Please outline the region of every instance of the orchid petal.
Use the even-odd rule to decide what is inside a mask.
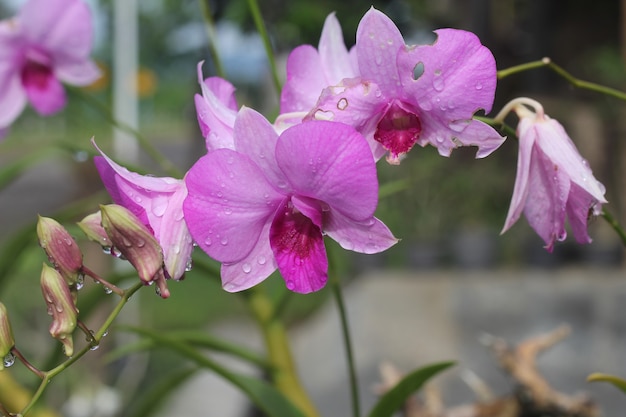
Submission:
[[[152,210],[148,209],[147,210],[155,235],[161,246],[163,251],[165,269],[172,279],[180,279],[184,274],[188,267],[193,249],[193,243],[183,216],[182,207],[184,200],[187,195],[187,190],[181,180],[181,186],[172,194],[167,197],[167,201],[168,209],[164,212],[162,217],[154,216],[154,204],[152,204]]]
[[[374,133],[380,120],[385,113],[385,109],[389,107],[389,101],[381,92],[379,86],[356,79],[345,80],[339,85],[324,89],[316,106],[306,119],[334,121],[347,124],[354,127],[366,137],[375,160],[379,160],[387,151],[380,143],[374,140]]]
[[[363,78],[374,82],[389,95],[396,95],[400,93],[401,82],[396,62],[399,51],[405,47],[404,39],[397,27],[386,15],[372,7],[362,18],[357,29],[356,40],[356,51],[358,59],[358,67]]]
[[[347,49],[344,42],[342,30],[340,24],[333,12],[326,17],[318,47],[321,64],[326,80],[327,85],[335,85],[345,78],[352,78],[358,75],[353,66]]]
[[[235,292],[245,290],[258,284],[264,280],[277,269],[277,264],[270,245],[269,234],[271,224],[269,221],[261,231],[260,236],[255,245],[247,256],[235,263],[223,263],[221,269],[221,276],[223,288],[229,292]]]
[[[523,210],[528,197],[529,175],[533,148],[537,138],[532,127],[532,123],[528,118],[523,118],[518,125],[519,147],[516,176],[513,194],[511,202],[504,226],[501,233],[507,232],[519,218]]]
[[[281,113],[308,111],[314,106],[322,89],[328,85],[326,81],[320,57],[316,49],[309,45],[303,45],[294,49],[290,54],[287,60],[287,80],[281,93],[280,108]]]
[[[334,240],[338,242],[344,249],[367,254],[379,253],[389,248],[398,242],[386,225],[376,218],[372,217],[364,221],[357,222],[342,214],[336,211],[330,210],[325,218],[324,227],[324,232]]]
[[[203,62],[199,62],[197,67],[198,79],[202,91],[202,95],[196,95],[194,99],[196,107],[197,117],[202,134],[206,140],[206,146],[208,151],[223,148],[233,149],[233,128],[237,112],[237,105],[234,96],[234,87],[228,81],[215,77],[202,80],[202,66]]]
[[[218,149],[199,159],[188,172],[185,178],[188,194],[183,205],[184,215],[190,232],[197,244],[210,256],[221,262],[233,263],[241,260],[248,255],[255,246],[264,227],[285,197],[276,191],[256,164],[246,156],[228,149]]]
[[[41,46],[55,58],[55,62],[66,61],[79,61],[87,58],[91,50],[92,42],[92,26],[90,10],[84,1],[74,0],[29,0],[21,9],[18,17],[22,25],[22,29],[27,37],[32,42]]]
[[[575,238],[578,243],[582,244],[591,243],[592,239],[589,237],[588,230],[588,219],[598,207],[598,202],[585,190],[574,182],[571,185],[569,197],[567,203],[566,209],[568,220]]]
[[[264,116],[252,109],[244,106],[240,111],[235,122],[234,131],[234,145],[237,151],[248,156],[265,174],[270,182],[275,185],[286,184],[284,176],[278,168],[275,157],[275,151],[278,135],[271,124],[266,120]]]
[[[406,97],[414,97],[414,103],[426,110],[432,109],[432,116],[451,121],[468,118],[480,109],[484,109],[486,113],[490,112],[494,97],[497,80],[495,58],[473,33],[461,30],[449,29],[436,30],[437,39],[433,45],[422,45],[399,55],[398,64]],[[423,67],[423,72],[415,81],[414,70],[419,61]]]
[[[61,62],[56,65],[54,69],[54,72],[58,79],[66,83],[79,86],[84,86],[92,83],[102,76],[102,72],[94,62],[89,60],[90,61],[70,62]]]
[[[587,192],[599,202],[606,203],[604,196],[604,188],[600,183],[596,181],[588,164],[580,155],[574,144],[569,137],[559,122],[546,116],[545,119],[537,121],[534,125],[538,135],[546,139],[538,142],[538,145],[548,158],[555,162],[558,161],[559,168],[567,173],[571,181],[575,183]]]
[[[32,81],[23,76],[23,87],[27,97],[33,108],[40,114],[45,116],[53,114],[62,109],[65,105],[67,100],[64,88],[57,78],[51,73],[46,75],[38,74],[34,76]]]
[[[570,183],[566,173],[558,169],[542,151],[535,147],[532,152],[528,183],[528,193],[524,210],[525,215],[530,225],[544,241],[548,251],[552,251],[556,239],[562,241],[566,238],[565,223],[565,210],[570,188]]]
[[[270,243],[280,272],[284,279],[289,290],[299,293],[308,293],[316,291],[324,287],[328,278],[328,262],[321,231],[309,218],[298,212],[294,212],[289,203],[285,203],[279,211],[272,223],[270,231]]]
[[[276,147],[276,161],[297,194],[317,199],[356,220],[364,220],[372,216],[377,204],[378,185],[375,165],[369,147],[363,137],[350,126],[337,123],[321,121],[311,121],[287,129],[280,137]]]

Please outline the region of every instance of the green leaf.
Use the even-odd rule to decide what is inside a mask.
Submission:
[[[369,417],[389,417],[396,413],[413,393],[420,389],[425,382],[435,375],[453,365],[455,362],[442,362],[419,369],[406,376],[393,388],[384,394],[370,412]]]
[[[298,409],[280,392],[272,386],[265,382],[254,377],[239,374],[232,372],[205,355],[201,352],[193,347],[175,338],[151,331],[146,329],[136,328],[132,328],[133,331],[141,335],[154,340],[159,347],[166,347],[178,353],[182,356],[202,367],[209,369],[213,371],[243,391],[254,404],[266,414],[271,417],[304,417],[304,414]]]
[[[587,379],[588,382],[607,382],[611,384],[626,394],[626,380],[620,378],[612,375],[599,373],[594,373],[589,375]]]
[[[182,330],[180,331],[171,331],[166,334],[162,332],[160,334],[189,345],[218,352],[227,353],[237,358],[258,366],[264,370],[271,370],[271,365],[264,358],[254,352],[229,342],[214,337],[202,331],[194,331]],[[133,344],[127,344],[110,352],[107,356],[107,360],[112,361],[127,355],[141,351],[152,349],[157,346],[153,339],[143,340]],[[123,330],[136,331],[134,327],[120,326],[116,328]]]

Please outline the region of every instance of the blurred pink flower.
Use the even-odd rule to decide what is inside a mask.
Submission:
[[[184,181],[168,177],[159,177],[145,176],[132,172],[116,163],[98,149],[102,156],[93,158],[102,180],[114,203],[126,208],[150,228],[162,248],[165,267],[168,278],[181,279],[190,264],[193,245],[192,239],[183,217],[182,205],[187,193]]]
[[[531,226],[544,241],[548,251],[552,251],[555,241],[562,241],[566,238],[565,221],[567,217],[577,243],[591,243],[587,228],[588,219],[592,216],[600,214],[602,204],[607,202],[604,197],[605,187],[595,179],[587,161],[583,159],[560,123],[544,114],[542,106],[536,101],[524,97],[513,101],[502,110],[501,115],[505,115],[512,108],[520,119],[517,129],[519,140],[519,150],[516,180],[511,203],[502,233],[506,232],[518,219],[523,211]],[[534,113],[526,106],[534,107]]]
[[[234,125],[234,143],[236,151],[229,149],[218,149],[199,159],[186,175],[188,194],[183,205],[186,222],[197,244],[210,256],[222,263],[222,284],[227,291],[240,291],[258,284],[278,268],[291,291],[305,293],[320,290],[326,284],[328,263],[323,238],[327,234],[344,248],[363,253],[379,253],[397,242],[386,226],[373,216],[377,205],[378,187],[375,164],[366,141],[351,127],[344,124],[316,121],[298,124],[284,131],[280,136],[263,116],[251,109],[242,108]]]
[[[50,115],[62,109],[66,103],[66,95],[61,82],[81,86],[90,84],[100,76],[100,71],[94,62],[89,59],[92,43],[92,28],[91,15],[87,4],[80,0],[28,0],[14,18],[0,22],[0,130],[9,126],[21,113],[28,101],[40,115]]]

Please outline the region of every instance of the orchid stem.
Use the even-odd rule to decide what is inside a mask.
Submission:
[[[16,347],[11,348],[11,353],[22,362],[27,369],[28,369],[40,378],[43,379],[44,375],[44,373],[31,364]]]
[[[270,66],[272,78],[279,97],[281,93],[282,87],[278,73],[275,58],[270,40],[258,4],[257,0],[248,0],[249,7],[259,34],[263,40],[264,45]]]
[[[217,37],[215,31],[215,23],[210,8],[210,0],[201,0],[199,1],[206,27],[208,38],[208,42],[209,52],[213,61],[216,74],[222,78],[225,78],[225,73],[219,54],[216,41]]]
[[[626,248],[626,233],[624,230],[613,216],[608,212],[604,209],[603,209],[601,213],[601,215],[614,230],[617,233],[621,240],[624,247],[625,245]]]
[[[64,362],[49,371],[41,372],[42,380],[37,390],[29,402],[20,413],[20,415],[26,415],[31,409],[42,395],[48,385],[54,377],[62,372],[91,350],[94,344],[99,344],[103,336],[112,323],[119,314],[125,305],[134,293],[145,285],[141,281],[124,291],[123,296],[97,332],[93,333],[89,332],[94,341],[87,344]]]
[[[102,278],[96,273],[91,270],[87,267],[83,265],[81,269],[84,274],[92,278],[96,282],[101,284],[113,292],[121,297],[125,296],[124,295],[124,290],[110,283]]]
[[[272,368],[271,377],[275,387],[308,417],[319,417],[319,414],[307,393],[302,386],[296,371],[285,327],[281,321],[277,319],[274,313],[275,308],[263,288],[255,287],[248,298],[248,304],[261,329],[267,350],[268,359]]]
[[[608,87],[598,84],[578,79],[561,67],[553,62],[550,58],[546,57],[543,59],[515,66],[497,71],[497,77],[499,80],[514,74],[537,68],[547,67],[570,83],[575,87],[592,91],[607,95],[621,100],[626,101],[626,93],[619,90]]]
[[[331,278],[331,285],[333,293],[337,306],[340,318],[343,339],[349,374],[353,417],[360,417],[360,402],[358,390],[358,382],[356,368],[354,359],[352,343],[349,328],[347,314],[343,297],[340,283],[337,278]]]
[[[104,118],[115,127],[134,136],[144,151],[169,175],[176,177],[181,177],[180,171],[174,166],[172,162],[168,159],[149,141],[138,131],[129,125],[116,119],[113,115],[109,108],[97,99],[78,88],[67,86],[68,90],[72,92],[78,97],[101,113]]]

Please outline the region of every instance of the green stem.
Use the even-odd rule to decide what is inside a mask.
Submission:
[[[547,67],[563,78],[575,87],[592,91],[611,96],[618,99],[626,101],[626,93],[613,88],[608,87],[598,84],[578,79],[565,70],[561,67],[551,61],[551,59],[546,57],[541,60],[515,66],[501,70],[497,72],[497,78],[502,79],[511,75],[536,68]]]
[[[111,324],[119,314],[132,295],[145,285],[140,282],[126,290],[118,303],[114,309],[109,315],[98,331],[93,336],[93,342],[89,343],[64,362],[52,369],[43,373],[42,380],[37,390],[29,402],[20,413],[20,415],[26,415],[42,395],[48,385],[54,377],[62,372],[91,350],[92,346],[99,344],[104,335]]]
[[[273,370],[271,375],[274,386],[308,417],[318,417],[319,414],[308,395],[302,386],[296,371],[285,327],[281,321],[276,318],[273,305],[266,293],[259,287],[255,287],[248,299],[248,304],[262,331],[267,351],[268,358]]]
[[[213,61],[216,73],[219,77],[225,78],[225,74],[217,48],[216,44],[216,40],[215,25],[212,14],[210,8],[210,0],[200,0],[199,2],[202,10],[202,14],[205,22],[208,36],[208,42],[209,52]]]
[[[352,344],[345,305],[339,280],[336,278],[331,278],[331,285],[333,293],[337,306],[340,318],[342,333],[344,344],[346,357],[348,366],[353,416],[356,417],[360,417],[360,402],[358,390],[358,382]]]
[[[274,55],[271,43],[262,17],[257,0],[248,0],[248,4],[256,26],[259,33],[262,38],[270,66],[273,80],[278,96],[280,96],[282,87],[278,73]]]
[[[66,86],[67,89],[96,110],[113,126],[134,136],[137,140],[141,147],[167,174],[177,178],[181,176],[180,171],[173,165],[171,161],[167,158],[149,141],[138,131],[129,125],[116,119],[108,107],[93,96],[87,94],[82,90],[76,87]]]
[[[626,233],[624,230],[613,216],[608,212],[604,209],[603,208],[601,215],[614,230],[617,233],[621,240],[623,245],[626,247]]]

